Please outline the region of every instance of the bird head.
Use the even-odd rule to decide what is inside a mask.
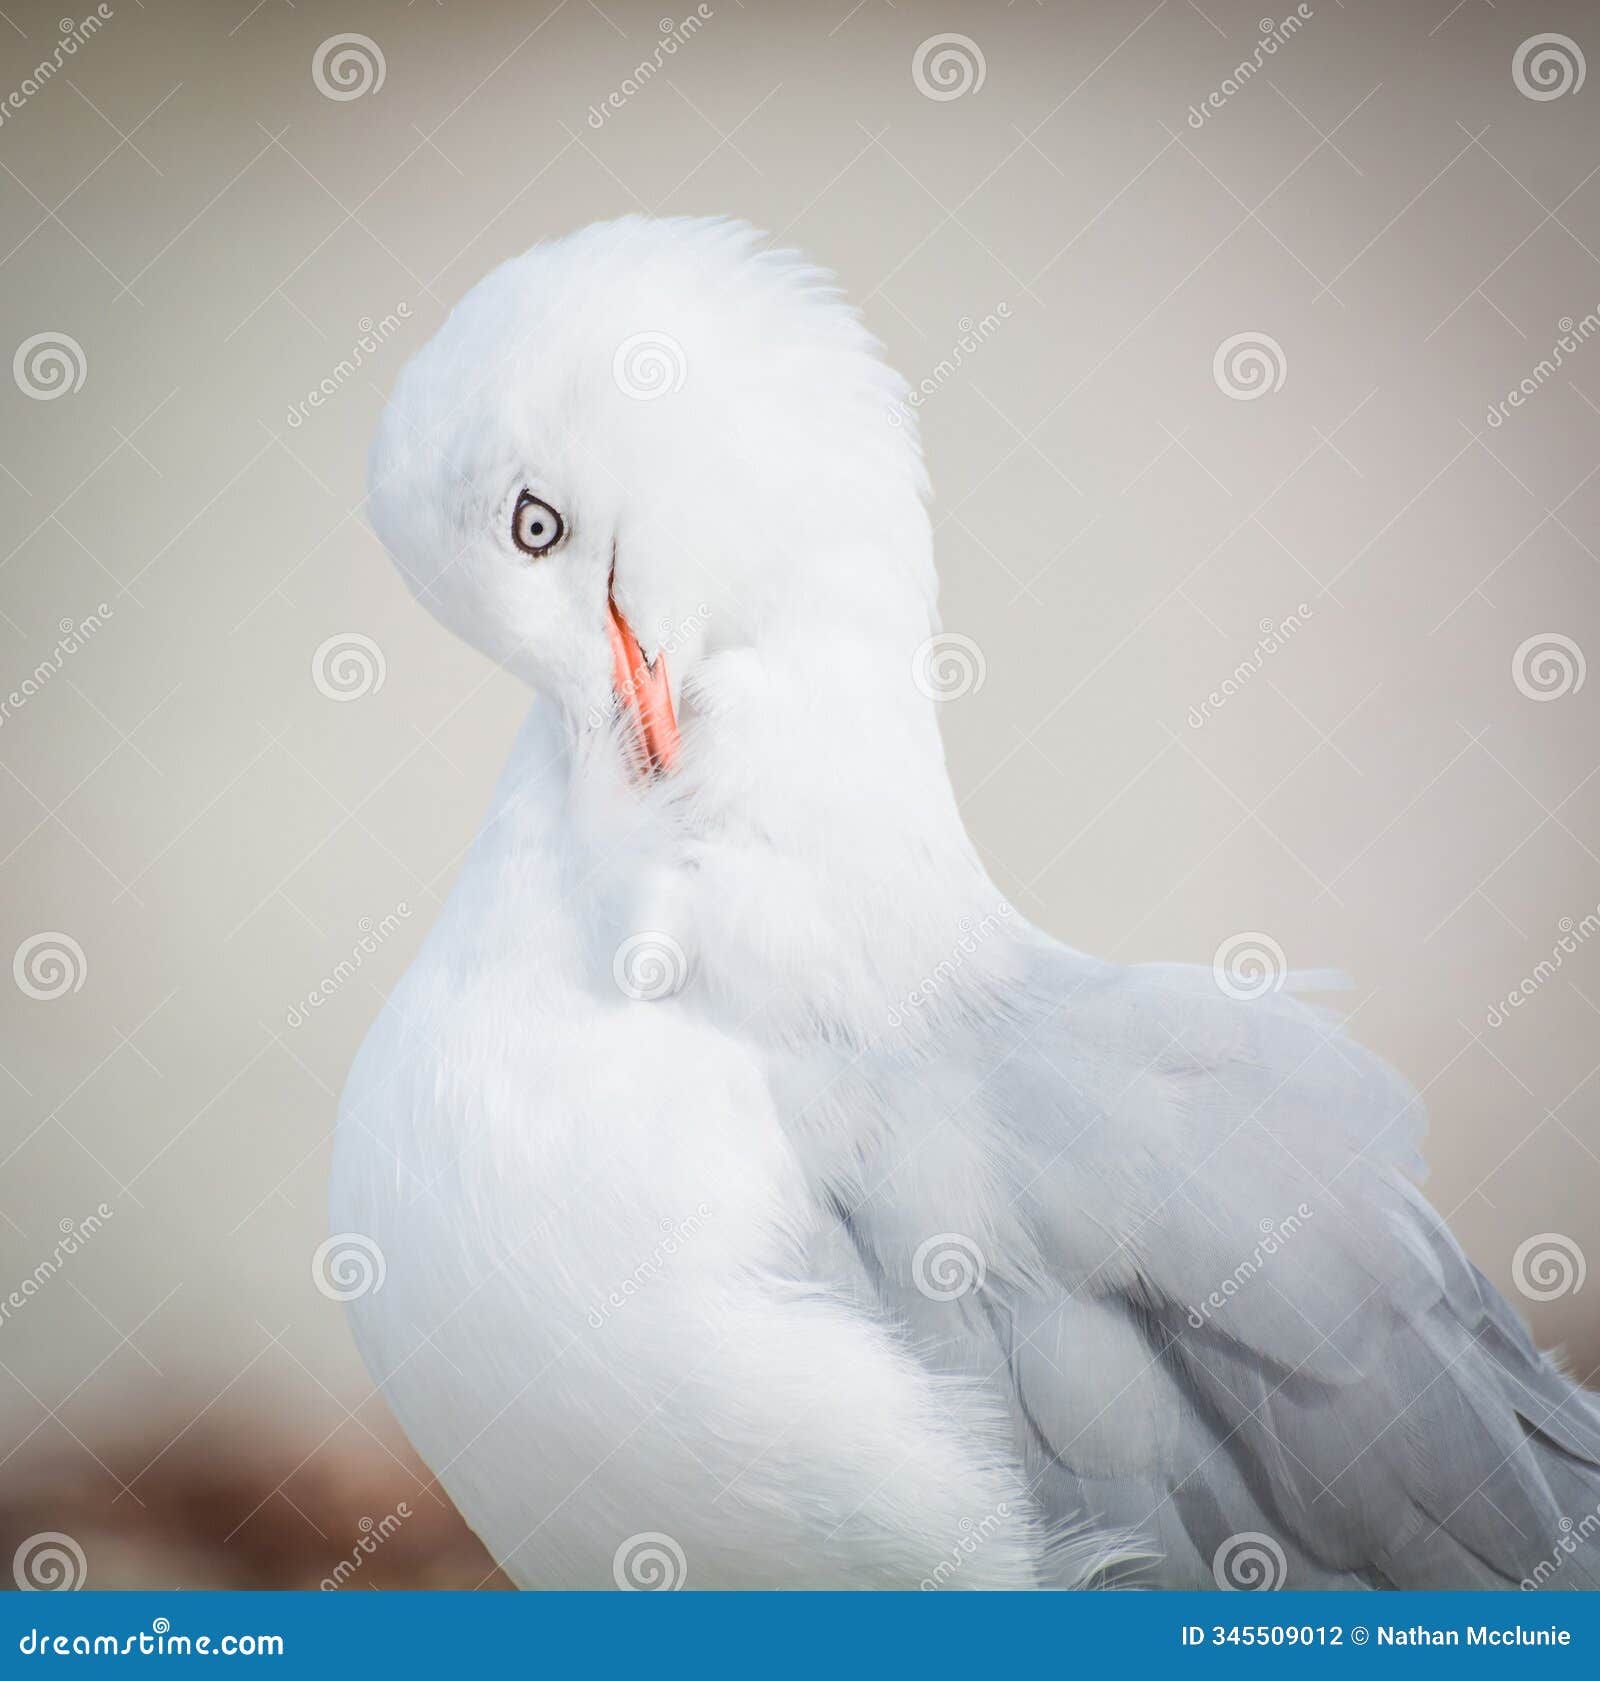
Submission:
[[[826,275],[739,222],[635,217],[596,225],[505,262],[473,288],[402,374],[374,439],[368,473],[373,524],[414,593],[445,625],[555,701],[573,732],[612,730],[640,773],[670,769],[680,750],[680,723],[696,709],[696,676],[718,653],[767,651],[823,682],[842,645],[878,647],[903,670],[904,651],[929,629],[933,590],[923,468],[904,386]]]

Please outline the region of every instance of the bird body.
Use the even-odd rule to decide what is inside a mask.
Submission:
[[[922,466],[901,385],[823,276],[733,223],[627,219],[527,253],[477,287],[403,377],[373,450],[374,522],[415,592],[442,620],[541,691],[449,903],[359,1054],[340,1110],[333,1193],[334,1228],[365,1234],[386,1256],[385,1287],[351,1304],[358,1345],[409,1436],[511,1577],[524,1586],[1032,1588],[1126,1581],[1168,1586],[1517,1586],[1559,1539],[1561,1518],[1600,1504],[1600,1408],[1534,1350],[1516,1316],[1467,1262],[1412,1181],[1421,1110],[1405,1082],[1284,988],[1251,998],[1206,968],[1103,964],[1028,926],[991,884],[961,825],[919,660],[937,626]],[[1600,1562],[1573,1557],[1553,1585],[1595,1586]]]

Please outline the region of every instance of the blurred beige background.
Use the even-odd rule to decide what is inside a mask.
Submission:
[[[60,1528],[69,1487],[107,1586],[197,1456],[243,1463],[205,1519],[265,1579],[323,1575],[397,1499],[437,1512],[313,1276],[336,1095],[359,1039],[447,892],[528,699],[414,608],[364,522],[362,468],[369,431],[403,360],[484,270],[541,237],[632,210],[739,214],[836,269],[901,369],[921,387],[948,627],[982,650],[983,682],[942,711],[969,826],[998,880],[1036,922],[1111,957],[1209,960],[1234,935],[1265,936],[1295,965],[1349,970],[1357,1030],[1427,1091],[1433,1193],[1476,1260],[1588,1377],[1600,1362],[1600,1249],[1600,672],[1600,445],[1600,7],[1314,0],[1287,32],[1251,0],[1022,0],[1012,5],[707,0],[692,29],[658,5],[115,0],[95,20],[5,0],[0,59],[0,292],[13,378],[0,377],[0,942],[16,980],[0,993],[0,1298],[32,1282],[0,1315],[0,1487],[31,1490],[19,1527]],[[162,1568],[159,1580],[211,1580],[210,1552]]]

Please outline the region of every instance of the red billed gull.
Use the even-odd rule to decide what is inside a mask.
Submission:
[[[926,484],[908,392],[826,275],[735,222],[628,218],[537,247],[484,278],[402,375],[371,453],[372,518],[409,585],[430,612],[538,693],[450,902],[362,1048],[340,1110],[333,1228],[381,1256],[377,1285],[350,1302],[358,1346],[412,1441],[508,1574],[525,1587],[1036,1588],[1122,1581],[1181,1587],[1514,1587],[1538,1573],[1567,1516],[1600,1504],[1600,1409],[1542,1356],[1412,1183],[1421,1110],[1408,1086],[1322,1014],[1230,970],[1101,963],[1026,925],[988,879],[962,826],[945,767],[932,698],[977,651],[938,634]],[[1594,1586],[1600,1562],[1577,1549],[1550,1584]]]

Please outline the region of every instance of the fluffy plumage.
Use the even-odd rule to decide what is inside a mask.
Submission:
[[[1242,1545],[1282,1556],[1285,1586],[1516,1586],[1558,1545],[1561,1519],[1600,1504],[1600,1410],[1534,1350],[1516,1316],[1471,1267],[1409,1178],[1422,1116],[1406,1085],[1321,1016],[1281,994],[1243,1003],[1198,969],[1100,964],[1026,926],[988,880],[962,828],[912,656],[935,626],[924,478],[901,384],[825,276],[734,223],[628,219],[537,248],[482,281],[403,375],[373,449],[373,520],[415,592],[444,622],[541,691],[457,889],[356,1062],[338,1125],[333,1221],[382,1245],[388,1282],[352,1307],[361,1350],[415,1444],[511,1575],[526,1586],[627,1586],[641,1545],[689,1586],[1030,1587],[1122,1580],[1209,1587]],[[669,673],[683,738],[677,769],[643,784],[630,768],[606,652],[607,591]],[[509,510],[525,487],[562,513],[568,536],[534,563],[509,542]],[[666,358],[666,389],[642,401],[625,357],[646,342]],[[1551,1585],[1595,1586],[1600,1563],[1577,1554]]]

